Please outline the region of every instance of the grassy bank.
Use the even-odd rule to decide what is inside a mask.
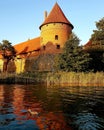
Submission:
[[[10,73],[12,74],[8,73],[1,73],[0,76],[0,84],[35,84],[46,83],[47,75],[47,73],[43,72],[36,72],[32,73],[28,73],[14,74]]]
[[[104,86],[104,72],[100,72],[92,73],[93,72],[87,73],[83,73],[67,72],[59,72],[55,73],[49,72],[36,72],[32,73],[23,73],[18,75],[14,74],[1,74],[0,77],[0,81],[1,85],[3,83],[10,83],[15,84],[13,83],[19,84],[17,83],[22,84],[42,84],[44,83],[48,85],[48,86],[52,85],[69,86]]]
[[[92,72],[88,73],[83,73],[67,72],[68,73],[64,72],[59,72],[57,73],[48,73],[47,78],[47,84],[49,85],[53,85],[51,84],[55,85],[59,85],[57,84],[63,85],[74,86],[78,85],[76,86],[104,86],[104,74],[103,72],[99,72],[93,73]]]

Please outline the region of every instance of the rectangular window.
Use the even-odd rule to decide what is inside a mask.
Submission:
[[[60,45],[56,45],[57,49],[60,49]]]
[[[55,40],[58,40],[58,35],[55,35]]]

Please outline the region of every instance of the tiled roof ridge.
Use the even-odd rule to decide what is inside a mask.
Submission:
[[[39,36],[31,39],[29,39],[23,42],[15,44],[14,47],[19,45],[24,44],[29,41],[35,40],[41,38]]]
[[[70,22],[66,17],[62,10],[58,4],[57,2],[56,2],[49,14],[45,20],[39,28],[41,29],[42,26],[46,24],[53,23],[62,23],[70,25],[72,28],[73,30],[73,26]]]
[[[40,47],[40,37],[36,37],[36,38],[31,39],[21,43],[14,45],[15,50],[16,48],[17,54],[29,52],[35,50],[39,49]]]

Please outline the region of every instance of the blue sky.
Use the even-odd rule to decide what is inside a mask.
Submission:
[[[56,2],[57,1],[64,13],[69,20],[74,26],[73,32],[80,38],[81,42],[81,44],[85,44],[89,39],[95,28],[96,30],[95,22],[100,20],[100,19],[104,17],[104,0],[0,0],[0,42],[3,40],[9,40],[13,45],[16,44],[23,42],[29,39],[34,38],[40,35],[40,32],[39,27],[42,23],[44,19],[44,11],[47,10],[48,12],[49,13]]]

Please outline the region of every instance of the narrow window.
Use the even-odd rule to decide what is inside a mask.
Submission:
[[[57,49],[60,49],[60,45],[56,45]]]
[[[55,40],[58,40],[58,35],[55,35]]]

